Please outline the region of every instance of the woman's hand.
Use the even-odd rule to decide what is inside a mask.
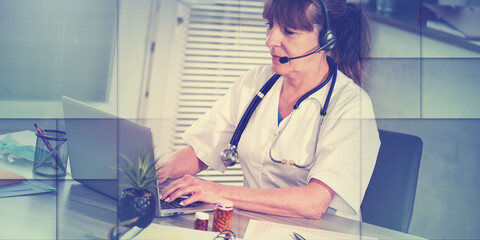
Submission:
[[[176,179],[188,174],[194,175],[201,171],[205,170],[208,166],[196,157],[194,150],[189,146],[171,153],[169,155],[165,156],[158,162],[156,164],[157,173],[159,174],[158,181],[158,185],[164,182],[168,179]]]
[[[169,171],[168,170],[167,165],[163,162],[160,162],[156,163],[156,172],[158,175],[157,181],[159,185],[160,184],[166,181],[169,177],[171,175]]]
[[[169,202],[173,201],[177,198],[186,195],[190,195],[190,197],[184,200],[179,204],[183,205],[188,205],[197,201],[201,201],[209,203],[215,203],[221,198],[220,193],[219,195],[222,186],[221,184],[207,181],[197,178],[188,174],[183,177],[173,182],[162,191],[160,199]]]

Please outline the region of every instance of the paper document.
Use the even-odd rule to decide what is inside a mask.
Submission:
[[[0,169],[0,187],[3,186],[17,183],[22,182],[28,180],[22,176],[17,174],[13,172],[8,171],[3,169]]]
[[[178,227],[163,225],[152,223],[135,237],[134,239],[142,240],[163,239],[188,240],[211,240],[215,238],[219,234],[218,232],[204,231]],[[192,229],[193,227],[193,221],[192,223]],[[123,236],[121,239],[124,240]],[[235,238],[238,240],[240,238]]]
[[[363,240],[376,240],[376,238],[336,232],[318,229],[302,227],[292,225],[282,224],[272,222],[262,221],[251,219],[247,227],[244,238],[246,240],[261,240],[266,239],[287,240],[291,240],[295,239],[293,232],[295,232],[301,235],[306,239],[318,239],[335,240],[340,239],[351,240],[355,239],[356,240],[362,239]]]
[[[56,190],[56,188],[49,185],[45,184],[40,181],[36,180],[30,180],[22,182],[21,182],[0,187],[0,198],[5,197],[9,197],[25,195],[37,194],[42,193],[51,192]]]

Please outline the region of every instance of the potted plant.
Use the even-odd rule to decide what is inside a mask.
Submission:
[[[156,182],[159,176],[158,171],[155,167],[160,158],[150,162],[151,153],[146,154],[139,151],[138,154],[138,166],[134,166],[129,157],[121,153],[120,155],[126,163],[125,169],[117,168],[121,177],[126,179],[128,188],[124,189],[121,194],[118,209],[118,217],[120,221],[130,220],[138,217],[138,220],[130,224],[129,227],[137,226],[141,228],[144,228],[150,224],[155,216],[155,211],[156,203],[155,194],[148,189],[156,189]]]

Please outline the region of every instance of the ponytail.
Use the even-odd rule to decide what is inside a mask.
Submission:
[[[370,30],[366,15],[362,9],[358,6],[350,3],[347,3],[345,13],[341,16],[336,18],[332,18],[331,23],[332,30],[336,33],[337,39],[335,47],[330,52],[331,56],[336,62],[340,71],[353,80],[357,85],[362,86],[363,83],[362,76],[366,71],[365,66],[366,59],[370,57],[372,48],[370,36]]]

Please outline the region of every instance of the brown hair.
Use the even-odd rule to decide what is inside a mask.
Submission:
[[[329,55],[335,60],[338,66],[339,70],[349,77],[358,85],[362,86],[362,76],[365,71],[365,59],[371,57],[371,48],[370,31],[367,19],[366,13],[356,5],[349,3],[347,5],[346,0],[326,0],[331,27],[331,29],[336,35],[336,43],[333,49],[329,51]],[[281,26],[293,29],[312,31],[316,24],[322,28],[318,30],[323,30],[325,23],[325,19],[319,0],[265,0],[265,4],[263,14],[264,19],[272,22],[274,21]]]

